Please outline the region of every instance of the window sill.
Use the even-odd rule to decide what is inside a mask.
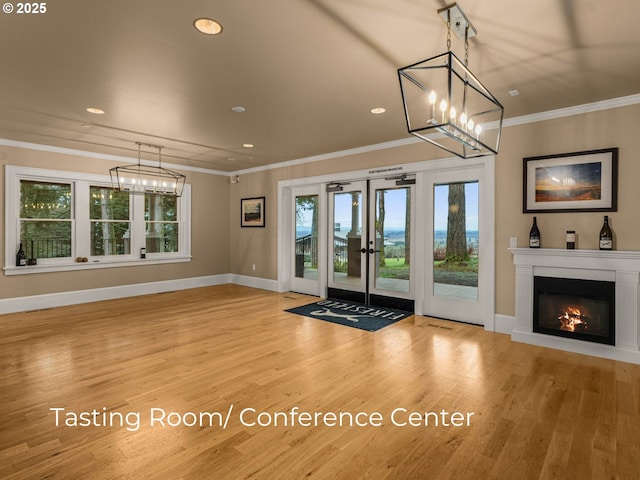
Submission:
[[[87,262],[41,265],[17,267],[15,266],[3,267],[5,276],[44,273],[106,268],[123,267],[129,267],[147,265],[154,265],[191,262],[191,256],[177,256],[168,258],[154,258],[118,260],[95,260]]]

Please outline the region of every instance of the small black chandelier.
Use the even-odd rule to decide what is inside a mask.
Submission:
[[[136,141],[138,148],[138,164],[113,167],[109,171],[113,188],[119,191],[142,195],[149,194],[180,197],[183,192],[186,179],[185,175],[176,172],[162,167],[161,160],[161,151],[163,147],[157,145],[145,144]],[[141,163],[141,151],[143,146],[150,147],[158,150],[158,165],[154,166]]]
[[[447,25],[447,52],[399,69],[398,72],[408,131],[412,134],[462,158],[469,158],[497,154],[499,145],[504,109],[500,103],[468,68],[468,42],[477,32],[458,5],[454,3],[437,11]],[[465,51],[465,59],[463,63],[451,50],[451,32],[452,28],[459,38],[464,39]]]

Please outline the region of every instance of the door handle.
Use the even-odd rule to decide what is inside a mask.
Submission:
[[[359,252],[365,254],[363,253],[367,253],[367,249],[365,248],[360,248],[362,249],[358,250]]]
[[[372,248],[371,247],[368,251],[371,254],[378,253],[381,251],[379,250],[375,250]]]

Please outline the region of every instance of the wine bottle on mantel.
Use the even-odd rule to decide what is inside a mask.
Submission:
[[[613,234],[611,229],[609,225],[608,216],[604,215],[604,223],[600,231],[599,238],[599,246],[600,250],[613,250]]]
[[[541,240],[540,231],[537,225],[537,221],[535,215],[533,218],[533,224],[530,230],[529,243],[529,248],[540,248],[541,244]]]

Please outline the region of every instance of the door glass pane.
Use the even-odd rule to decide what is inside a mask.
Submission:
[[[410,194],[410,188],[377,189],[375,196],[376,207],[375,230],[375,248],[377,252],[375,256],[370,257],[370,261],[374,262],[375,273],[374,282],[375,288],[400,292],[409,292],[410,286],[410,207],[411,203]]]
[[[442,184],[434,186],[434,246],[433,259],[434,281],[434,296],[473,301],[478,301],[478,260],[479,248],[478,215],[479,183],[475,182]]]
[[[295,276],[301,278],[318,279],[318,195],[295,196],[295,219],[296,223],[295,234]]]
[[[333,255],[334,268],[333,283],[354,286],[361,286],[361,264],[363,255],[360,251],[361,247],[362,225],[362,191],[334,193]]]

